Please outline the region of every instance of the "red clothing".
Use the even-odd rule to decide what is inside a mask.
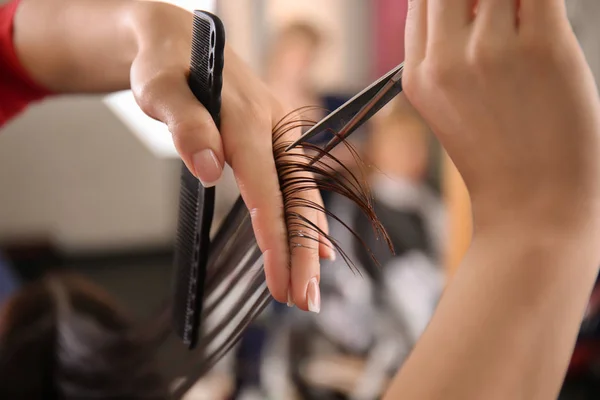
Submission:
[[[41,99],[50,94],[48,90],[33,82],[21,64],[17,56],[13,43],[13,20],[20,0],[13,0],[0,6],[0,127],[23,110],[31,103]]]

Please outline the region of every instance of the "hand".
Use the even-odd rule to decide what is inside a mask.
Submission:
[[[567,20],[563,0],[411,0],[406,29],[406,65],[404,84],[408,99],[436,133],[463,176],[472,200],[474,235],[470,246],[446,290],[430,323],[384,398],[431,399],[542,399],[557,398],[592,286],[598,274],[600,229],[600,110],[596,85]]]
[[[472,0],[452,2],[437,0],[414,0],[410,2],[406,34],[405,92],[408,98],[438,136],[464,178],[472,199],[476,230],[485,226],[517,222],[525,226],[531,218],[556,226],[566,223],[586,222],[591,215],[596,215],[600,193],[600,154],[599,127],[600,110],[595,82],[567,19],[563,0],[521,0],[519,12],[515,0],[479,0],[475,13]]]
[[[230,48],[226,47],[222,99],[222,117],[220,134],[216,128],[209,113],[194,97],[187,84],[190,54],[192,14],[179,8],[160,3],[143,2],[142,11],[138,13],[136,22],[139,44],[138,52],[131,67],[131,87],[139,105],[148,115],[166,123],[173,135],[175,145],[185,164],[205,186],[215,185],[221,175],[224,162],[228,163],[234,171],[243,199],[250,210],[257,241],[263,253],[268,286],[275,299],[281,302],[292,301],[302,309],[308,310],[307,292],[309,283],[314,277],[319,282],[319,256],[330,257],[331,251],[327,246],[295,248],[290,259],[281,193],[273,156],[272,129],[287,112]],[[306,210],[304,215],[327,231],[325,216]],[[317,190],[305,194],[314,201],[321,201]]]

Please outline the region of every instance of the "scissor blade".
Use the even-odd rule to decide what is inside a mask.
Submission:
[[[324,118],[311,128],[298,139],[286,148],[287,151],[323,132],[328,131],[335,134],[341,130],[355,115],[361,111],[366,104],[378,94],[383,87],[403,69],[404,64],[402,63],[375,82],[356,95],[337,109]],[[345,132],[345,137],[349,135],[381,109],[398,94],[402,91],[402,83],[399,79],[391,89],[387,91],[359,121],[352,127]]]

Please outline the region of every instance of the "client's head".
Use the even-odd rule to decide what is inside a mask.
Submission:
[[[167,397],[164,382],[156,371],[154,359],[155,349],[135,334],[129,319],[104,292],[83,279],[73,276],[49,277],[25,287],[4,305],[0,314],[0,399],[163,399]]]
[[[373,118],[373,129],[367,143],[367,150],[369,157],[379,169],[386,175],[407,180],[416,183],[423,181],[426,177],[429,165],[430,135],[429,129],[421,118],[404,96],[399,96],[388,104],[382,112]]]
[[[285,26],[276,33],[269,52],[268,59],[267,72],[269,80],[285,81],[285,83],[293,85],[304,85],[309,83],[306,80],[310,77],[310,71],[323,41],[323,37],[320,31],[314,26],[308,23],[298,21]]]

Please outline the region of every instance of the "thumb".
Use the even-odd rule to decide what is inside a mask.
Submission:
[[[185,75],[181,73],[172,74],[162,73],[160,75],[138,86],[132,84],[132,89],[137,102],[141,109],[148,115],[165,123],[172,134],[175,146],[183,161],[192,174],[196,176],[205,187],[214,186],[222,174],[224,162],[223,146],[220,134],[210,114],[196,98],[189,88]]]

